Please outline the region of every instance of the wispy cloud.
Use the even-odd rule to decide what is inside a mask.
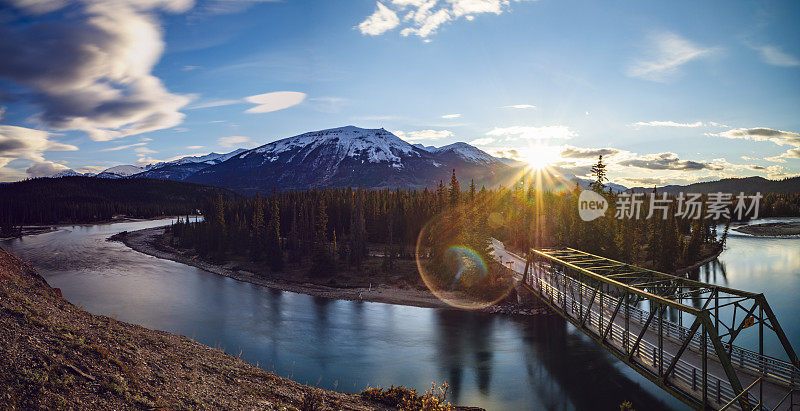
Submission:
[[[227,137],[222,137],[217,140],[218,144],[222,147],[228,148],[237,147],[245,147],[254,145],[250,138],[245,136],[229,136]]]
[[[743,139],[757,141],[768,141],[781,146],[787,145],[795,147],[777,156],[764,158],[769,161],[783,163],[788,158],[800,158],[800,134],[792,132],[763,127],[756,128],[744,128],[734,129],[718,133],[706,133],[706,135],[734,139]]]
[[[140,147],[138,147],[134,149],[135,152],[141,154],[153,154],[158,152],[156,151],[144,146]]]
[[[494,138],[488,137],[484,137],[486,138],[481,138],[475,139],[469,142],[469,144],[480,146],[485,146],[494,143],[496,140]]]
[[[393,131],[393,133],[402,139],[412,144],[424,141],[440,140],[445,138],[454,136],[454,132],[447,130],[440,130],[424,129],[426,130],[410,131],[407,132],[400,130]]]
[[[790,145],[800,147],[800,134],[793,132],[785,131],[763,127],[745,128],[734,129],[718,133],[709,133],[706,135],[722,137],[733,139],[744,139],[756,141],[769,141],[779,145]]]
[[[141,143],[135,143],[126,145],[122,145],[104,149],[100,150],[101,152],[105,152],[118,151],[136,147],[144,146],[148,143],[144,142],[139,142]]]
[[[461,114],[457,113],[453,114],[442,115],[441,118],[446,119],[454,119],[461,118],[462,116]]]
[[[245,111],[247,113],[266,113],[285,109],[300,104],[306,98],[306,94],[301,92],[284,91],[261,94],[247,97],[244,100],[257,105],[254,107],[250,108]]]
[[[637,122],[633,124],[633,126],[642,127],[642,126],[649,127],[676,127],[693,128],[700,127],[704,126],[704,123],[699,121],[691,123],[682,123],[671,121],[652,121],[648,122]]]
[[[196,150],[204,148],[204,146],[200,145],[195,145],[191,146],[187,146],[186,148],[192,150]]]
[[[762,61],[768,64],[781,67],[795,67],[800,66],[800,59],[783,51],[783,50],[776,46],[766,45],[750,45],[750,47],[759,52]]]
[[[672,78],[679,73],[679,68],[690,61],[709,55],[714,49],[700,46],[672,32],[663,32],[649,36],[647,57],[635,61],[628,67],[626,72],[628,76],[659,82],[664,82]]]
[[[525,104],[517,104],[515,105],[509,105],[503,106],[500,108],[520,109],[535,109],[536,107],[535,105]]]
[[[506,141],[510,138],[517,138],[529,140],[552,139],[568,139],[577,136],[577,132],[573,131],[566,126],[558,125],[554,126],[541,126],[543,127],[527,126],[497,127],[486,133],[487,136],[506,137]]]
[[[619,162],[619,165],[655,170],[677,170],[684,171],[713,170],[718,171],[724,168],[720,165],[709,162],[701,161],[681,160],[676,153],[665,152],[667,153],[649,154],[626,160]]]
[[[191,110],[199,109],[212,108],[231,105],[243,103],[244,101],[236,99],[221,99],[217,100],[210,100],[210,101],[195,103],[185,108]]]
[[[599,156],[614,156],[621,153],[623,151],[613,148],[582,148],[571,146],[567,146],[560,152],[560,157],[565,158],[586,159],[590,158],[595,159]]]

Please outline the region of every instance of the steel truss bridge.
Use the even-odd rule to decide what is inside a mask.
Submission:
[[[522,285],[542,300],[551,308],[626,364],[674,396],[696,409],[792,410],[800,408],[800,366],[797,356],[763,294],[758,294],[700,282],[634,266],[570,248],[532,249],[526,259],[506,251],[502,244],[494,240],[495,256],[514,271]],[[775,335],[785,353],[787,361],[763,354],[765,335]],[[735,345],[736,340],[743,331],[751,332],[758,332],[758,352]]]

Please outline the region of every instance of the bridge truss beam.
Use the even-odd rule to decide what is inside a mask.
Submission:
[[[743,388],[743,378],[749,386],[753,378],[758,378],[789,390],[796,389],[800,378],[800,367],[797,356],[763,295],[700,282],[634,266],[570,248],[533,250],[528,254],[522,278],[525,285],[549,306],[632,368],[689,405],[701,409],[710,407],[719,408],[733,400],[742,409],[762,408],[764,402],[761,394],[757,397]],[[763,340],[765,328],[776,335],[785,351],[788,362],[763,355]],[[758,353],[734,346],[733,342],[742,331],[755,325],[759,327]],[[664,319],[666,313],[677,314],[678,323]],[[683,327],[684,317],[692,323],[688,329]]]

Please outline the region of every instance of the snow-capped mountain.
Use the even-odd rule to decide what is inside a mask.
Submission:
[[[491,164],[500,162],[500,160],[475,147],[463,142],[457,142],[452,144],[437,148],[428,151],[439,154],[457,156],[465,160],[480,164]]]
[[[176,160],[165,162],[161,162],[148,165],[145,167],[148,171],[170,165],[179,165],[201,163],[208,165],[214,165],[225,161],[234,156],[246,151],[248,150],[245,149],[240,148],[229,153],[221,154],[212,152],[206,155],[198,156],[188,156],[180,158]]]
[[[70,177],[75,176],[81,176],[85,175],[70,169],[66,169],[68,170],[63,170],[56,173],[50,176],[52,178]]]
[[[156,163],[146,166],[146,171],[140,173],[134,176],[140,178],[149,178],[173,180],[182,181],[192,174],[205,168],[225,161],[248,150],[240,148],[231,152],[223,154],[213,153],[201,156],[191,156],[183,157],[173,161]]]
[[[493,185],[498,178],[507,173],[510,168],[484,152],[465,143],[460,143],[431,151],[411,145],[385,129],[364,129],[352,126],[311,132],[273,142],[239,154],[222,163],[205,168],[189,176],[186,180],[229,188],[242,192],[270,191],[274,188],[282,190],[305,189],[317,187],[414,188],[433,186],[440,180],[448,181],[451,171],[455,169],[462,180],[476,179],[476,183]]]
[[[97,174],[96,177],[101,178],[122,178],[131,176],[140,173],[146,169],[132,165],[119,165],[107,169]]]

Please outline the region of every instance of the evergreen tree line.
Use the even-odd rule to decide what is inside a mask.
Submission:
[[[276,192],[267,197],[225,199],[219,196],[206,206],[205,220],[201,222],[180,221],[172,229],[177,246],[194,249],[202,256],[223,261],[229,253],[248,253],[252,259],[265,262],[276,271],[282,269],[286,263],[310,262],[312,273],[333,273],[339,263],[360,267],[371,248],[390,261],[397,258],[414,258],[417,241],[423,227],[430,222],[457,216],[468,216],[467,220],[457,220],[468,229],[480,226],[480,235],[498,238],[511,248],[523,252],[531,247],[567,246],[604,256],[667,271],[693,263],[721,247],[716,234],[718,222],[703,218],[696,220],[675,217],[674,200],[665,220],[658,211],[653,218],[643,219],[649,212],[646,201],[640,219],[615,219],[614,214],[617,194],[607,191],[601,181],[592,187],[610,201],[611,209],[604,217],[587,223],[578,216],[579,187],[562,192],[538,191],[532,185],[516,184],[512,188],[476,189],[473,182],[464,190],[454,172],[448,185],[441,181],[435,190],[367,190],[350,188]],[[488,244],[488,238],[474,239],[476,230],[460,235],[447,235],[442,237],[468,239],[473,244]]]
[[[69,223],[85,223],[108,220],[117,215],[124,215],[136,218],[151,218],[161,216],[171,216],[199,212],[206,199],[217,194],[229,199],[237,197],[234,193],[223,189],[184,182],[144,179],[104,179],[85,177],[63,177],[34,179],[8,184],[0,184],[0,230],[4,234],[14,234],[23,225],[39,225]]]

